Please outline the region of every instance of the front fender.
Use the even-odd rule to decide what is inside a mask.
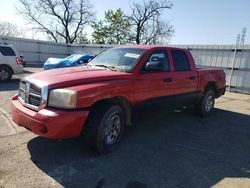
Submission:
[[[127,80],[113,80],[115,81],[110,81],[99,83],[94,83],[71,87],[68,89],[72,89],[78,91],[78,96],[77,107],[80,108],[86,108],[90,107],[95,103],[98,101],[105,99],[110,99],[116,97],[123,97],[128,100],[127,101],[131,102],[133,101],[132,82],[133,81]]]

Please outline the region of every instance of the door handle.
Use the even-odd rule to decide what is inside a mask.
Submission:
[[[163,82],[172,82],[172,78],[165,78],[164,77]]]
[[[190,76],[189,79],[191,80],[195,80],[197,78],[194,76]]]

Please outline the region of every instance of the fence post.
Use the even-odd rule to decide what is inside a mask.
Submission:
[[[38,53],[37,51],[38,56],[38,60],[37,63],[38,61],[38,66],[40,66],[41,62],[41,42],[39,41],[37,42],[38,46]]]
[[[231,65],[231,70],[229,78],[229,82],[228,91],[230,92],[231,85],[233,72],[235,61],[237,50],[237,45],[236,43],[235,48],[233,58]]]

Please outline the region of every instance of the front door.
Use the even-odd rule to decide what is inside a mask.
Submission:
[[[173,80],[171,76],[169,61],[169,60],[166,49],[157,49],[152,52],[148,57],[142,68],[140,73],[135,79],[134,85],[136,93],[135,94],[135,102],[138,103],[142,102],[159,101],[159,99],[163,99],[165,97],[173,94]],[[156,61],[162,63],[162,70],[152,71],[148,71],[146,68],[146,64],[149,62],[153,62],[151,61]]]

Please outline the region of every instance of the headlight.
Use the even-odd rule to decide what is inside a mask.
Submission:
[[[77,98],[77,92],[73,90],[63,89],[55,89],[51,91],[50,90],[49,101],[48,105],[51,107],[63,108],[70,109],[76,108]]]

